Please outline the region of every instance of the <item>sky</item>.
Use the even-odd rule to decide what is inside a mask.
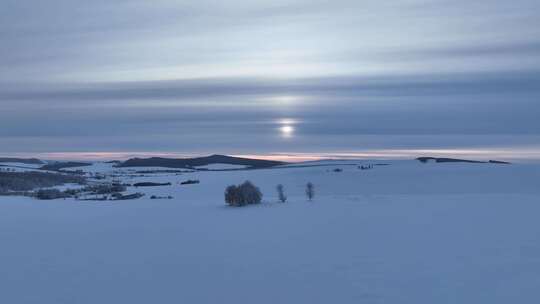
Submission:
[[[433,0],[372,1],[348,0],[251,1],[245,0],[215,1],[129,0],[0,0],[0,155],[34,155],[52,158],[122,158],[145,155],[178,156],[213,154],[253,155],[277,157],[407,157],[425,155],[457,155],[481,158],[540,159],[540,2],[536,0],[497,1]]]

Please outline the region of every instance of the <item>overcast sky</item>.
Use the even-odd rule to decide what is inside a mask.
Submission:
[[[536,0],[440,0],[365,1],[353,0],[250,1],[94,0],[0,0],[0,155],[78,152],[116,152],[115,156],[140,153],[163,154],[254,154],[355,155],[361,153],[417,154],[443,152],[481,152],[504,157],[540,157],[540,2]]]

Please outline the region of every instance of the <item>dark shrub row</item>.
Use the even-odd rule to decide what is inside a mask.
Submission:
[[[57,189],[40,189],[42,190],[38,190],[36,194],[36,198],[42,200],[49,200],[63,198],[69,197],[69,195],[68,194]]]
[[[196,184],[198,184],[201,182],[198,180],[187,180],[180,183],[182,185]]]
[[[134,187],[145,187],[162,186],[168,186],[172,184],[170,182],[164,183],[146,182],[141,182],[133,184]]]
[[[78,192],[89,192],[93,194],[110,194],[115,193],[122,192],[126,191],[126,186],[121,184],[113,183],[115,184],[104,184],[90,185],[86,187],[80,191]]]

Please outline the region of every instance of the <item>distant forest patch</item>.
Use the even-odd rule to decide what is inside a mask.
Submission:
[[[53,163],[45,165],[40,168],[41,170],[58,171],[62,169],[68,168],[79,167],[89,166],[93,164],[89,163],[79,162],[55,162],[57,163]]]
[[[25,159],[21,158],[0,158],[0,163],[6,163],[4,162],[13,163],[34,164],[38,164],[36,165],[43,164],[43,163],[41,160],[34,158]]]
[[[12,191],[28,191],[39,188],[43,188],[56,186],[68,183],[84,184],[85,180],[83,177],[71,175],[52,173],[31,171],[27,172],[0,172],[0,194]]]

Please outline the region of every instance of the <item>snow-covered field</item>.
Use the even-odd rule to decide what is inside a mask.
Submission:
[[[147,193],[139,200],[85,202],[70,200],[40,201],[22,197],[0,197],[0,303],[89,303],[437,303],[538,303],[540,299],[540,164],[422,164],[416,161],[339,162],[324,162],[327,166],[228,171],[204,171],[176,174],[125,175],[123,182],[172,182],[171,186],[149,187],[128,190]],[[223,201],[223,190],[227,185],[240,183],[248,179],[260,187],[264,194],[264,204],[240,208],[226,207]],[[289,200],[286,204],[278,203],[275,185],[284,184]],[[316,194],[313,203],[306,200],[304,190],[306,182],[314,182]],[[115,170],[111,165],[97,164],[79,169],[110,173]],[[354,164],[390,164],[361,171]],[[179,182],[199,178],[200,184],[179,186]],[[175,199],[151,200],[150,195],[171,196]],[[333,172],[340,167],[344,172]]]

